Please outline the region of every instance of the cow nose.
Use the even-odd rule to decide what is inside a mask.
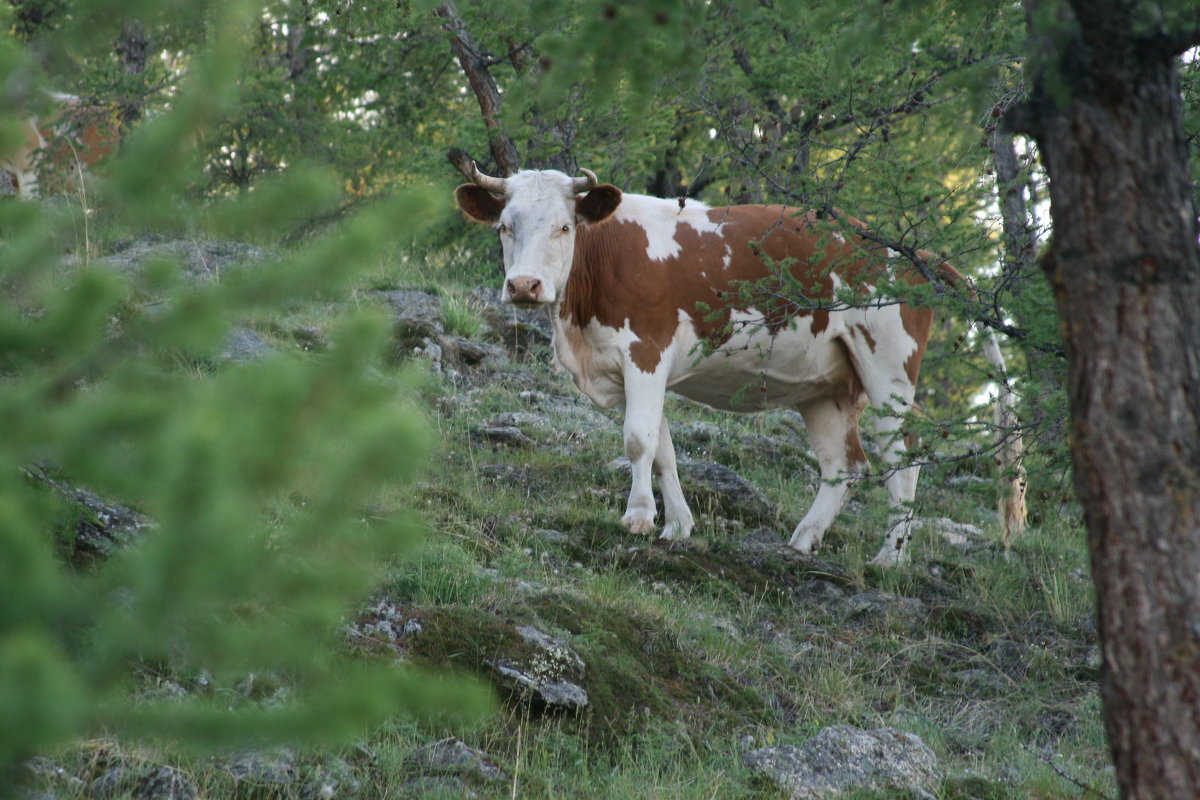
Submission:
[[[522,276],[507,279],[507,287],[511,302],[519,303],[535,303],[540,302],[541,286],[541,281],[537,278]]]

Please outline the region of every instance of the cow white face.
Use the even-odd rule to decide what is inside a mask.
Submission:
[[[464,184],[455,191],[459,207],[474,219],[494,225],[501,240],[505,274],[501,300],[524,306],[538,306],[553,303],[561,299],[572,266],[577,225],[599,222],[609,216],[621,201],[621,191],[610,185],[596,185],[594,175],[574,179],[558,171],[522,171],[504,180],[479,175],[477,184]]]

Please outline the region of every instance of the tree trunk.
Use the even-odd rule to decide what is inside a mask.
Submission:
[[[444,26],[449,35],[451,47],[460,64],[477,99],[488,133],[490,149],[500,177],[508,177],[519,169],[519,157],[514,143],[505,130],[500,119],[501,97],[496,83],[488,69],[489,63],[471,36],[453,3],[446,0],[434,12],[446,20]]]
[[[1108,735],[1122,797],[1146,800],[1200,797],[1200,304],[1200,259],[1175,57],[1190,39],[1157,29],[1150,4],[1103,0],[1066,4],[1025,0],[1031,23],[1032,96],[1013,122],[1036,137],[1049,175],[1054,241],[1041,263],[1055,291],[1067,353],[1075,488],[1084,511],[1096,590],[1103,659],[1101,689]]]
[[[120,122],[123,130],[127,130],[142,119],[147,91],[145,85],[145,72],[149,44],[144,27],[139,21],[133,20],[125,23],[115,46],[116,51],[120,59],[122,71],[127,78],[125,96],[120,105]]]
[[[983,353],[996,373],[998,392],[993,411],[994,432],[998,473],[998,512],[1006,551],[1014,539],[1025,530],[1027,518],[1026,494],[1027,480],[1023,462],[1024,443],[1016,408],[1017,400],[1009,381],[1004,359],[994,328],[984,330]],[[996,126],[991,140],[998,198],[1003,230],[1003,273],[992,297],[992,313],[998,319],[1004,319],[1000,296],[1006,289],[1014,295],[1020,294],[1022,281],[1035,269],[1036,233],[1028,217],[1020,167],[1012,133],[1000,126]]]

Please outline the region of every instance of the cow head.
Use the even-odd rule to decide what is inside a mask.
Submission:
[[[505,274],[501,300],[524,306],[537,306],[552,303],[561,298],[571,271],[577,226],[597,223],[608,217],[621,202],[621,191],[609,184],[598,185],[595,174],[584,168],[582,177],[572,178],[558,171],[522,171],[508,178],[493,178],[473,167],[475,183],[459,186],[455,193],[459,207],[473,219],[494,225],[500,236]]]

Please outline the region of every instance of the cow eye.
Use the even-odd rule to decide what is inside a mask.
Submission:
[[[508,226],[502,222],[498,227],[499,233],[504,234],[508,232]]]
[[[561,229],[562,233],[567,233],[570,231],[570,227],[568,224],[564,224]]]

